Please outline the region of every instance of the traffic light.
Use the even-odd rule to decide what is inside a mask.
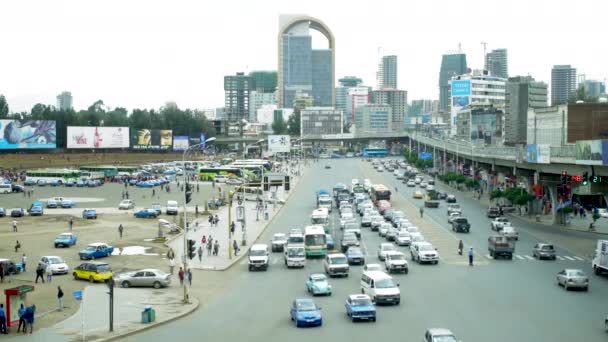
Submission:
[[[192,199],[192,193],[193,188],[191,184],[187,182],[186,184],[185,199],[186,204],[190,203]]]
[[[195,256],[195,241],[190,239],[188,239],[187,242],[187,256],[190,258],[188,259],[193,259]]]
[[[589,178],[588,173],[589,172],[585,171],[582,176],[582,183],[583,185],[587,185],[588,183]]]

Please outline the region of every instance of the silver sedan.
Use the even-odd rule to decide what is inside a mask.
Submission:
[[[581,288],[587,292],[589,285],[589,280],[586,274],[582,270],[576,269],[564,269],[557,274],[557,279],[558,285],[563,286],[566,291],[572,288]]]
[[[162,271],[155,269],[144,269],[137,271],[122,273],[115,278],[115,282],[121,286],[127,288],[132,286],[151,287],[158,289],[162,287],[168,287],[171,281],[171,275]]]

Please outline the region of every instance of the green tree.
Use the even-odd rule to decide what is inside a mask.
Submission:
[[[288,133],[293,136],[299,136],[300,134],[300,109],[296,108],[293,112],[289,117],[287,122],[288,128]]]
[[[287,126],[283,118],[279,116],[276,116],[271,126],[274,134],[285,134],[287,131]]]
[[[9,106],[4,95],[0,94],[0,119],[4,119],[8,118],[9,110]]]

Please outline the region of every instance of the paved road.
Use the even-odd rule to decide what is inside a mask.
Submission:
[[[400,306],[379,307],[377,323],[351,323],[344,314],[344,300],[348,294],[358,293],[361,267],[353,266],[349,278],[331,279],[335,293],[330,297],[321,297],[314,299],[323,307],[324,327],[297,330],[288,318],[288,306],[293,297],[307,297],[304,282],[309,273],[322,271],[321,260],[311,260],[304,270],[288,270],[283,267],[279,254],[273,254],[269,272],[249,273],[245,264],[238,264],[225,274],[224,290],[214,298],[200,298],[210,303],[184,319],[125,339],[131,341],[163,341],[184,337],[192,338],[196,334],[215,341],[245,340],[250,341],[370,340],[382,336],[391,340],[413,341],[421,339],[426,328],[433,327],[446,327],[451,329],[464,341],[606,341],[606,333],[603,329],[603,320],[608,312],[605,305],[608,294],[608,278],[592,276],[589,292],[566,292],[555,284],[555,274],[563,267],[578,267],[591,274],[589,261],[580,261],[593,251],[584,246],[592,245],[594,237],[588,235],[517,223],[521,237],[517,247],[517,256],[512,260],[491,260],[484,257],[487,237],[490,233],[489,220],[477,202],[458,196],[464,212],[471,221],[473,228],[471,233],[454,235],[447,229],[444,204],[437,210],[427,209],[421,227],[429,240],[437,245],[442,258],[439,265],[420,266],[410,262],[410,274],[394,276],[402,289],[402,301]],[[369,164],[356,159],[343,160],[325,160],[310,167],[285,208],[281,211],[260,239],[268,241],[274,232],[288,232],[291,227],[301,227],[308,223],[313,204],[314,191],[320,188],[330,188],[337,182],[350,183],[350,178],[367,178],[393,186],[397,183],[392,175],[375,173]],[[529,260],[532,245],[549,237],[558,247],[558,254],[565,260],[547,261]],[[474,245],[484,263],[470,268],[455,254],[457,238],[463,238],[467,245]],[[418,200],[411,199],[411,190],[400,184],[398,193],[393,198],[393,204],[407,213],[417,213]],[[376,247],[382,240],[375,234],[364,228],[362,237],[371,262],[377,262]],[[331,170],[323,169],[326,164],[333,165]]]

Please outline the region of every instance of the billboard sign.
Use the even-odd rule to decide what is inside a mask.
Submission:
[[[107,127],[85,126],[67,126],[67,148],[89,148],[93,149],[98,148],[129,148],[129,127]]]
[[[419,159],[424,160],[431,160],[432,158],[432,154],[429,152],[420,152],[419,157]]]
[[[549,144],[538,144],[537,157],[537,163],[545,164],[549,164],[550,162],[550,156],[551,152]]]
[[[527,146],[526,157],[526,161],[529,163],[537,163],[538,159],[538,145],[536,144],[528,144]]]
[[[580,140],[576,141],[575,150],[575,164],[594,165],[602,165],[603,157],[603,144],[602,140]]]
[[[453,80],[451,83],[451,89],[452,97],[456,97],[471,96],[471,81],[469,80]]]
[[[0,149],[41,149],[56,148],[56,122],[43,120],[0,120]]]
[[[277,153],[281,153],[290,152],[290,146],[291,148],[290,139],[290,135],[270,135],[268,138],[268,151],[272,154]]]
[[[174,136],[173,139],[173,151],[184,151],[188,149],[189,147],[189,137],[187,136]]]
[[[135,150],[141,150],[164,151],[171,149],[172,145],[172,130],[146,129],[133,129],[131,139],[131,148]]]

